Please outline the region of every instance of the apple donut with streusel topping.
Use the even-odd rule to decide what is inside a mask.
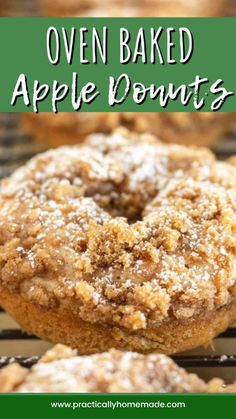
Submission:
[[[0,198],[0,302],[25,330],[52,341],[69,344],[85,354],[104,351],[112,347],[136,350],[142,352],[158,351],[169,353],[186,350],[209,342],[236,319],[236,167],[216,160],[208,149],[163,144],[152,136],[132,134],[123,129],[110,136],[95,135],[88,138],[83,146],[63,147],[37,156],[2,183]]]
[[[160,354],[154,354],[144,355],[133,352],[121,352],[113,349],[105,353],[86,356],[77,356],[76,351],[62,345],[56,345],[53,349],[49,350],[40,361],[29,370],[21,367],[17,364],[13,364],[0,371],[0,392],[33,393],[68,393],[146,393],[189,393],[198,392],[202,393],[213,392],[236,392],[236,385],[226,386],[222,380],[216,378],[207,383],[194,374],[189,374],[183,369],[179,367],[167,356]]]

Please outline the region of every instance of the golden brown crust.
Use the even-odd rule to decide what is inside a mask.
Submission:
[[[124,329],[104,327],[86,322],[73,315],[71,311],[62,306],[57,307],[50,311],[44,308],[27,301],[23,297],[16,294],[11,294],[5,290],[0,289],[0,303],[8,312],[21,326],[26,332],[35,334],[41,338],[56,343],[63,343],[78,349],[80,354],[92,354],[105,351],[113,347],[122,350],[134,350],[145,353],[157,352],[167,354],[171,354],[188,350],[203,345],[207,345],[216,336],[225,330],[229,325],[234,323],[236,319],[236,302],[217,310],[213,311],[207,315],[181,322],[171,319],[160,327],[130,332]]]
[[[115,340],[123,339],[123,330],[126,345],[130,335],[134,346],[133,332],[140,331],[139,337],[154,334],[154,348],[159,331],[167,325],[183,325],[208,319],[221,309],[233,307],[229,318],[224,317],[224,328],[233,320],[236,289],[235,261],[236,251],[235,221],[236,205],[236,193],[235,186],[236,168],[225,163],[217,162],[208,150],[159,143],[151,136],[138,136],[122,130],[107,137],[97,135],[89,138],[84,146],[62,148],[39,155],[2,183],[0,209],[0,284],[2,289],[20,297],[54,316],[60,314],[68,319],[66,327],[70,330],[69,322],[78,318],[78,324],[111,331],[111,337],[115,333]],[[185,348],[198,345],[198,339],[185,338],[182,331],[181,337]],[[211,339],[218,331],[217,325],[217,331],[210,333],[208,337],[203,333],[200,344]],[[24,327],[42,336],[37,325],[28,327],[21,322]],[[179,350],[180,343],[173,343],[168,352]],[[164,349],[169,346],[164,342]]]
[[[123,126],[135,132],[140,133],[150,132],[165,142],[170,143],[206,145],[212,145],[217,140],[232,130],[235,123],[235,114],[231,113],[220,113],[216,114],[212,113],[62,113],[58,114],[48,113],[32,114],[34,113],[27,113],[22,116],[23,125],[24,129],[34,137],[43,142],[48,146],[55,147],[66,144],[77,144],[83,141],[87,135],[97,132],[109,133],[119,126]]]
[[[102,6],[100,0],[88,0],[84,1],[76,0],[56,0],[52,2],[51,0],[40,0],[41,10],[42,14],[48,16],[69,16],[77,14],[87,16],[122,16],[128,16],[132,17],[139,16],[144,16],[148,17],[157,16],[171,16],[176,17],[181,16],[185,17],[218,16],[225,16],[228,12],[229,0],[215,0],[214,2],[210,0],[155,0],[142,0],[137,1],[131,0],[103,0]]]

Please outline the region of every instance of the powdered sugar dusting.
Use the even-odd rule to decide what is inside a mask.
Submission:
[[[110,350],[109,352],[90,356],[74,356],[68,357],[67,351],[65,358],[57,359],[57,345],[50,353],[50,362],[44,363],[40,363],[34,366],[26,377],[23,383],[17,388],[17,392],[107,392],[119,393],[126,392],[207,392],[207,385],[195,375],[186,373],[183,369],[179,368],[171,359],[163,355],[158,354],[148,355],[143,355],[133,352],[127,352],[123,353],[115,350]],[[55,351],[55,360],[53,360],[53,351]],[[60,347],[60,353],[63,351]]]
[[[170,316],[180,319],[189,319],[230,303],[236,293],[236,191],[235,186],[236,168],[226,163],[217,162],[209,150],[173,145],[165,145],[146,135],[133,135],[126,131],[118,131],[110,136],[99,135],[89,137],[83,146],[65,147],[50,151],[36,157],[2,183],[0,210],[0,280],[2,286],[22,294],[36,304],[50,308],[61,302],[73,308],[75,315],[88,322],[112,326],[120,326],[132,331],[158,326]]]

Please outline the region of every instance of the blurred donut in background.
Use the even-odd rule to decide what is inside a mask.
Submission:
[[[94,132],[111,133],[117,126],[124,126],[132,131],[140,133],[149,132],[155,135],[165,142],[172,142],[185,144],[212,145],[222,136],[231,131],[235,123],[235,113],[176,113],[65,113],[58,115],[51,113],[37,115],[28,113],[23,116],[23,126],[29,133],[50,147],[54,147],[65,144],[75,144],[81,142],[88,135]],[[99,17],[142,17],[167,16],[171,17],[182,16],[226,16],[229,11],[229,0],[223,0],[176,0],[93,0],[40,0],[41,15],[48,16],[76,16]]]
[[[116,15],[125,16],[169,16],[186,16],[190,17],[199,16],[226,16],[228,12],[229,2],[228,0],[154,0],[73,0],[39,0],[42,15],[51,16],[64,16],[90,13],[93,9],[99,17],[101,12],[105,12],[104,16],[113,12],[116,17]],[[124,10],[130,11],[131,12],[125,15]]]

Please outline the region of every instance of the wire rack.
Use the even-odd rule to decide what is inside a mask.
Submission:
[[[213,341],[214,349],[210,348],[200,348],[196,350],[173,357],[178,364],[183,367],[192,372],[196,372],[203,378],[207,380],[215,376],[222,377],[227,383],[236,380],[236,327],[231,327]],[[20,121],[20,115],[16,114],[0,114],[0,179],[8,175],[19,166],[23,164],[34,155],[45,150],[43,146],[35,141],[23,131]],[[0,308],[0,368],[8,364],[16,361],[25,367],[29,367],[36,363],[38,359],[51,345],[34,336],[30,336],[23,332],[17,324]],[[9,0],[8,7],[8,15],[12,14],[15,16],[31,16],[37,14],[37,5],[35,1],[31,0]],[[236,132],[225,138],[223,138],[213,150],[219,159],[225,159],[236,153]],[[232,1],[232,15],[236,15],[236,1]]]

